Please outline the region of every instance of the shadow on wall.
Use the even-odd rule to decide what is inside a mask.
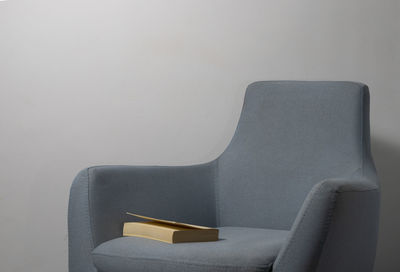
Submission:
[[[380,226],[378,246],[377,256],[375,266],[375,272],[395,272],[400,271],[400,261],[398,255],[400,251],[400,145],[393,144],[376,137],[372,136],[372,151],[377,170],[381,188]]]

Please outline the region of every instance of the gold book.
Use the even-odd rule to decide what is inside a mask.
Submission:
[[[182,223],[166,220],[152,218],[127,212],[127,214],[147,220],[143,222],[125,222],[123,228],[123,236],[133,236],[151,239],[169,243],[199,242],[216,241],[218,240],[218,229],[201,226]]]

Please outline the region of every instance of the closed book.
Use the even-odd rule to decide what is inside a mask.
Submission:
[[[160,241],[168,243],[200,242],[217,241],[218,239],[218,229],[172,221],[153,218],[131,213],[127,213],[127,214],[147,220],[143,222],[125,222],[123,228],[123,236],[132,236],[146,238]]]

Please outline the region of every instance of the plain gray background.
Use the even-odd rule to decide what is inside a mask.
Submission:
[[[279,79],[318,80],[345,80],[360,81],[369,85],[371,90],[371,115],[373,150],[382,186],[381,228],[376,272],[400,271],[399,251],[400,157],[400,5],[398,0],[263,1],[215,0],[147,0],[135,1],[71,0],[67,1],[47,0],[10,0],[0,2],[0,232],[0,271],[67,272],[67,203],[70,185],[76,173],[84,167],[101,164],[148,164],[175,165],[200,163],[213,159],[225,148],[233,134],[240,113],[245,87],[253,81]]]

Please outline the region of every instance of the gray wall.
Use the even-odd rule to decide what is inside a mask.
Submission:
[[[274,79],[349,80],[366,82],[371,88],[371,100],[373,149],[383,188],[381,230],[376,270],[380,272],[400,271],[400,262],[397,254],[400,250],[399,228],[400,177],[400,93],[398,87],[400,83],[400,6],[397,0],[268,1],[210,0],[195,1],[187,0],[176,1],[150,0],[133,1],[73,0],[66,1],[46,0],[10,0],[0,2],[0,132],[0,266],[2,271],[67,272],[67,242],[66,217],[69,186],[75,174],[86,166],[101,164],[154,164],[173,165],[205,162],[217,156],[229,142],[237,122],[246,85],[252,81]]]

